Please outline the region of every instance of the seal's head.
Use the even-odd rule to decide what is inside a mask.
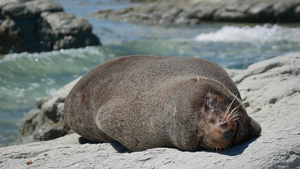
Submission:
[[[247,114],[243,104],[240,99],[236,96],[229,97],[221,93],[214,91],[208,91],[204,98],[202,107],[200,111],[204,118],[202,118],[204,126],[204,132],[200,132],[199,137],[202,139],[199,143],[199,148],[218,150],[226,148],[230,146],[235,145],[244,141],[251,138],[256,137],[260,135],[261,129],[260,125],[250,117]]]
[[[168,137],[172,144],[172,146],[184,150],[189,150],[194,151],[206,149],[219,150],[238,144],[260,135],[261,129],[260,125],[250,117],[249,117],[241,100],[238,90],[230,90],[220,82],[213,79],[198,77],[200,78],[186,78],[175,83],[175,87],[171,87],[169,91],[165,91],[168,95],[167,99],[164,100],[165,105],[164,106],[162,115],[163,123],[162,125],[166,132]]]

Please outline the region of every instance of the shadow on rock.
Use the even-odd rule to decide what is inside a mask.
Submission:
[[[118,142],[114,142],[110,143],[113,148],[120,153],[131,153],[132,151],[120,143]]]
[[[111,145],[117,152],[122,153],[131,153],[132,151],[120,143],[118,142],[113,142],[109,144],[111,144]],[[83,137],[79,137],[78,140],[80,144],[100,144],[102,143],[98,142],[91,141]]]
[[[91,141],[83,137],[79,137],[78,140],[79,143],[82,144],[97,144],[100,142],[97,142]]]
[[[258,138],[253,138],[255,139],[251,139],[246,142],[243,143],[229,148],[229,149],[224,150],[217,152],[224,155],[233,156],[239,155],[243,153],[245,149],[249,146],[249,144],[256,140]]]

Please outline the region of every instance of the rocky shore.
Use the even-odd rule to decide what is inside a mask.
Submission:
[[[63,12],[63,8],[58,4],[50,0],[0,0],[0,54],[5,54],[15,52],[36,52],[56,50],[96,45],[100,45],[100,42],[97,36],[92,33],[92,27],[86,19],[76,18],[75,15]]]
[[[103,19],[115,20],[138,23],[149,24],[172,25],[193,25],[208,21],[223,22],[234,22],[257,23],[281,23],[300,22],[300,0],[250,0],[252,1],[244,0],[227,0],[223,1],[213,0],[209,1],[205,0],[197,0],[193,1],[176,1],[148,3],[143,3],[126,8],[117,10],[102,10],[90,14],[91,17]]]
[[[248,113],[261,124],[262,132],[260,137],[229,149],[216,152],[212,151],[185,152],[170,148],[157,148],[139,152],[131,152],[121,145],[116,143],[109,144],[105,143],[94,144],[88,143],[83,143],[79,135],[73,133],[63,137],[53,140],[6,147],[0,148],[0,168],[24,168],[28,167],[33,168],[220,168],[300,168],[300,125],[299,121],[300,117],[300,108],[299,104],[300,96],[300,53],[292,53],[253,64],[244,70],[227,70],[237,84]],[[19,142],[27,142],[51,139],[69,133],[69,128],[63,123],[63,110],[64,100],[72,86],[76,83],[77,79],[59,90],[55,96],[38,101],[36,107],[25,116],[20,127]]]
[[[36,102],[36,107],[29,112],[25,115],[21,122],[20,127],[19,133],[16,140],[16,144],[22,144],[37,141],[44,141],[54,139],[65,135],[71,133],[70,129],[63,120],[64,101],[69,92],[79,79],[78,78],[57,91],[56,95],[52,97],[46,97],[41,99]]]

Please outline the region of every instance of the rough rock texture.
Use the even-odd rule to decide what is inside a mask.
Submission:
[[[216,21],[239,22],[253,22],[258,23],[281,22],[300,22],[300,0],[250,0],[252,1],[244,0],[209,1],[197,0],[196,1],[176,2],[172,1],[165,3],[160,2],[135,5],[124,9],[114,10],[103,10],[90,14],[91,17],[114,20],[118,20],[138,23],[170,25],[190,25],[199,24],[203,21]]]
[[[70,129],[65,123],[63,118],[64,102],[65,98],[73,86],[80,79],[78,78],[57,91],[56,95],[52,97],[47,97],[40,100],[36,102],[36,107],[26,114],[22,120],[20,126],[19,133],[16,140],[16,144],[26,143],[36,141],[42,141],[54,139],[65,135],[70,133]]]
[[[82,47],[92,45],[99,45],[100,43],[99,39],[92,32],[92,27],[87,20],[76,18],[75,15],[64,13],[62,7],[50,0],[0,0],[0,54],[6,54],[12,52],[37,52]]]
[[[260,137],[229,149],[216,152],[212,151],[185,152],[170,148],[157,148],[139,152],[130,152],[121,145],[116,143],[82,144],[82,140],[79,135],[75,134],[68,135],[54,140],[0,148],[0,168],[25,168],[29,166],[31,168],[247,168],[300,168],[300,108],[299,104],[300,96],[300,53],[293,53],[257,63],[250,66],[245,70],[228,70],[237,84],[249,114],[261,124],[262,128],[262,133]],[[74,83],[68,85],[64,93],[58,94],[62,98],[67,94],[69,89]]]

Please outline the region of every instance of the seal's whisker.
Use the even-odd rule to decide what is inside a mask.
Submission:
[[[229,116],[230,118],[231,111],[230,113],[229,109],[227,109],[224,116],[226,117],[224,118],[228,120]]]
[[[239,120],[239,117],[234,118],[232,119],[234,122]]]
[[[236,115],[234,115],[233,118],[240,117],[240,115],[238,114]]]
[[[239,111],[234,115],[232,116],[235,118],[239,118],[241,115]]]
[[[239,119],[239,117],[237,117],[232,120],[234,121],[238,121]]]
[[[227,120],[229,113],[230,115],[229,111],[230,113],[229,109],[230,110],[233,104],[236,99],[238,94],[236,94],[229,106],[228,106],[226,111],[225,114]]]
[[[235,110],[237,111],[233,112],[229,119],[228,118],[229,121],[236,118],[239,118],[240,116],[239,110]]]
[[[231,121],[233,119],[232,115],[228,120],[229,121]]]
[[[238,110],[234,112],[232,116],[240,116],[240,111]]]
[[[231,111],[230,116],[233,115],[238,108],[240,106],[237,106]]]
[[[234,97],[234,98],[230,104],[227,108],[226,114],[230,112],[229,111],[231,108],[234,102],[236,97]]]
[[[232,118],[232,117],[236,112],[237,111],[239,110],[235,110],[240,106],[238,106],[236,107],[230,111],[230,112],[226,117],[226,118],[229,122]]]

